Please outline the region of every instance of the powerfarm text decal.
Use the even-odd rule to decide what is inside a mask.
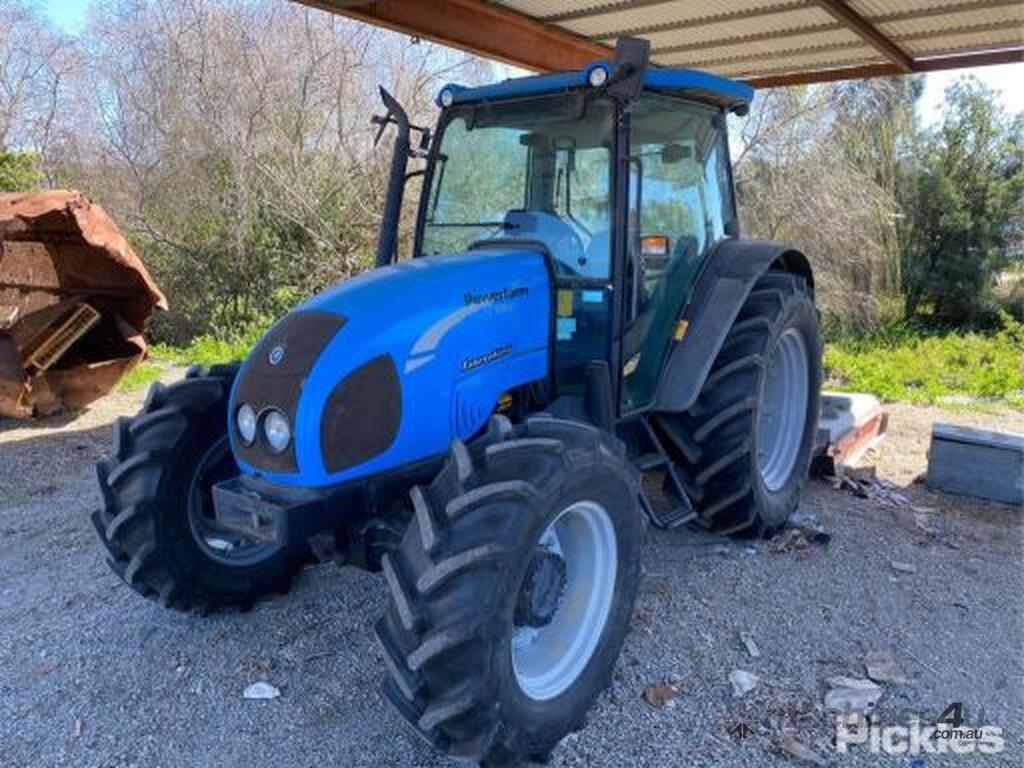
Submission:
[[[521,297],[526,295],[530,292],[528,286],[520,286],[522,287],[504,288],[498,290],[484,293],[476,294],[468,292],[464,294],[464,301],[466,305],[486,304],[509,300]]]

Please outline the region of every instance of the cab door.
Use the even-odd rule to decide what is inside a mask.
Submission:
[[[626,413],[644,408],[652,401],[667,350],[685,330],[677,325],[693,285],[710,251],[736,229],[724,112],[720,110],[680,99],[645,93],[630,111],[629,142],[630,177],[626,244],[632,305],[622,344],[621,412]]]

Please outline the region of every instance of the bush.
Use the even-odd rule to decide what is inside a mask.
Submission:
[[[44,178],[38,167],[38,158],[35,154],[24,152],[11,152],[0,149],[0,192],[19,192],[30,191],[38,187]]]
[[[892,323],[859,338],[838,338],[826,344],[825,368],[828,387],[867,392],[889,401],[903,401],[921,404],[933,404],[960,400],[1003,403],[1016,407],[1024,406],[1024,326],[1004,312],[1001,316],[1002,328],[994,334],[966,333],[927,334],[913,324],[904,322]]]

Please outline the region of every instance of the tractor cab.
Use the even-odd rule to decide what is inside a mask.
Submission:
[[[412,257],[443,256],[481,249],[527,248],[542,251],[549,261],[555,286],[554,365],[558,393],[579,393],[587,365],[602,360],[610,366],[613,395],[622,414],[646,408],[653,400],[667,346],[707,254],[723,239],[739,235],[730,167],[725,115],[748,110],[753,90],[735,82],[687,69],[647,69],[642,52],[626,50],[614,65],[600,60],[579,71],[514,79],[485,87],[444,86],[436,100],[442,111],[427,154]]]

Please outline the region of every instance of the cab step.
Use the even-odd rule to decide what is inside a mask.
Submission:
[[[664,475],[663,494],[676,505],[667,509],[665,503],[655,504],[649,496],[645,484],[641,484],[641,505],[654,526],[665,529],[674,529],[696,519],[696,513],[686,493],[678,468],[666,451],[661,441],[646,418],[642,418],[639,433],[641,451],[633,460],[634,466],[642,473],[662,471]]]

